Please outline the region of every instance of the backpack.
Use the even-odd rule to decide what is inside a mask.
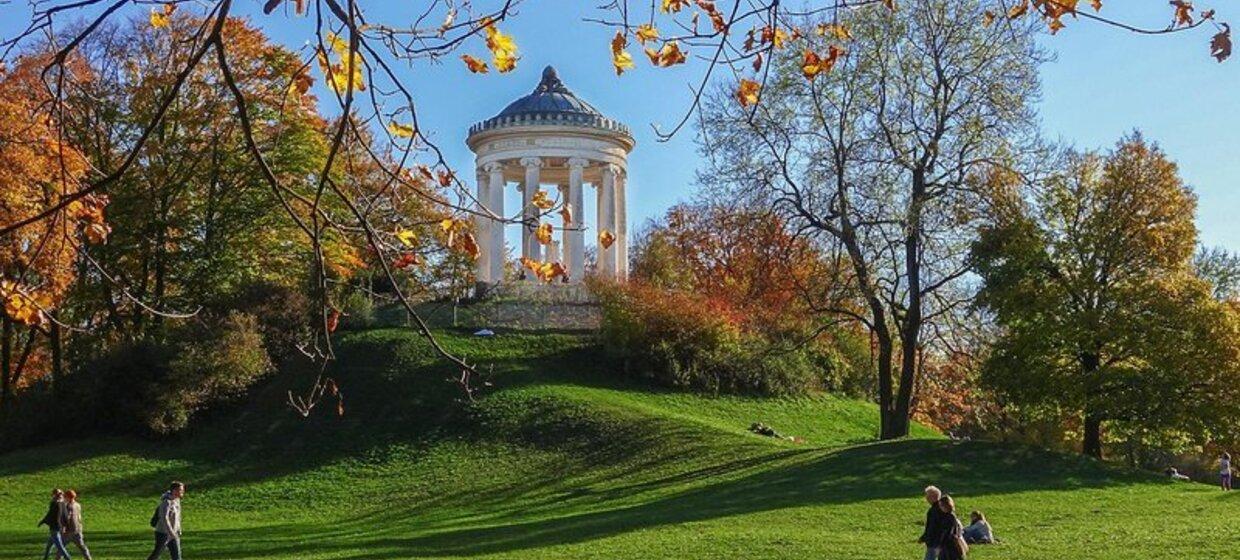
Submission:
[[[150,520],[150,528],[156,528],[158,524],[159,518],[159,512],[160,506],[157,506],[154,511]]]

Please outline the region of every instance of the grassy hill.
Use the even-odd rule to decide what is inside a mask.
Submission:
[[[878,421],[873,405],[826,396],[782,400],[703,396],[658,390],[615,378],[595,347],[583,337],[560,334],[507,334],[489,340],[444,332],[448,347],[494,368],[494,386],[475,404],[457,403],[460,393],[443,379],[454,373],[430,356],[424,343],[405,331],[379,330],[341,336],[335,374],[347,396],[347,414],[339,419],[324,409],[304,420],[283,408],[284,390],[306,386],[308,379],[275,378],[239,409],[217,412],[189,434],[163,442],[116,438],[77,441],[69,433],[35,449],[0,456],[0,558],[37,558],[44,533],[34,528],[51,486],[74,487],[82,494],[88,543],[98,559],[145,557],[150,537],[147,522],[161,488],[172,478],[187,481],[190,493],[184,501],[187,557],[207,559],[273,558],[278,559],[449,558],[920,558],[921,487],[935,482],[956,496],[960,508],[986,510],[1004,544],[974,549],[976,559],[1240,558],[1240,494],[1225,495],[1204,484],[1170,484],[1158,477],[1017,446],[949,442],[920,427],[909,441],[871,443]],[[752,435],[745,429],[757,420],[805,440],[797,443]]]

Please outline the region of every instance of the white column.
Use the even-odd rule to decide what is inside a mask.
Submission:
[[[583,280],[585,273],[584,229],[584,216],[583,173],[588,161],[582,158],[573,158],[568,160],[569,172],[569,195],[567,199],[571,206],[574,222],[570,225],[565,223],[565,250],[569,279],[574,282],[579,282]]]
[[[570,267],[570,258],[567,241],[571,224],[569,220],[561,219],[561,229],[557,245],[559,248],[558,254],[559,260],[566,270]],[[558,195],[558,199],[562,205],[568,208],[575,219],[576,208],[571,206],[569,188],[566,183],[557,185]]]
[[[597,273],[601,277],[607,279],[616,279],[616,254],[617,244],[614,240],[610,247],[605,248],[601,240],[604,233],[610,233],[613,237],[616,236],[615,223],[615,187],[618,170],[617,166],[609,164],[602,169],[602,184],[599,190],[598,211],[599,238],[597,247],[598,261]]]
[[[479,283],[492,283],[490,261],[493,257],[493,249],[489,244],[493,223],[490,206],[491,202],[490,187],[487,176],[480,167],[476,171],[477,184],[476,189],[476,205],[477,214],[474,219],[475,229],[475,239],[479,249],[479,254],[475,262],[475,280]]]
[[[615,187],[615,200],[614,204],[615,212],[616,241],[617,279],[622,281],[627,280],[629,267],[628,258],[627,215],[626,201],[627,179],[627,170],[623,168],[618,176]]]
[[[525,179],[522,186],[523,192],[523,210],[522,214],[524,223],[522,231],[523,249],[522,256],[534,260],[541,260],[541,248],[534,232],[538,225],[540,211],[533,203],[534,194],[540,189],[540,174],[541,160],[536,157],[527,157],[520,160],[521,165],[525,167]]]
[[[479,242],[489,245],[491,257],[489,261],[490,269],[490,281],[494,283],[502,282],[504,278],[505,253],[504,248],[504,198],[505,182],[503,176],[503,164],[495,162],[486,165],[485,170],[489,175],[489,192],[490,198],[489,205],[496,218],[493,222],[488,238]]]

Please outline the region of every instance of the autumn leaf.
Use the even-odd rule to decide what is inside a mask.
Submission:
[[[460,56],[469,70],[474,73],[487,73],[489,69],[486,62],[467,54],[465,54]]]
[[[1013,5],[1008,11],[1007,16],[1010,19],[1016,19],[1025,15],[1028,11],[1029,5],[1028,0],[1022,0],[1017,4]]]
[[[601,230],[599,234],[598,240],[600,245],[605,249],[610,248],[616,240],[615,235],[611,232],[607,230]]]
[[[821,36],[830,36],[840,41],[848,41],[853,38],[849,29],[845,24],[830,23],[828,24],[819,24],[816,28],[816,33]]]
[[[410,252],[403,253],[393,260],[393,266],[400,269],[405,269],[422,264],[422,259],[417,253]]]
[[[769,43],[773,45],[773,48],[777,49],[781,48],[788,39],[788,34],[783,30],[773,26],[765,26],[760,31],[760,43],[764,45]]]
[[[659,39],[659,32],[655,27],[649,24],[641,24],[634,33],[640,43],[644,44],[645,42]]]
[[[149,19],[150,25],[154,28],[158,29],[168,27],[171,21],[171,16],[177,8],[177,4],[165,4],[160,8],[151,8]]]
[[[676,64],[680,64],[686,61],[686,54],[680,50],[678,42],[671,41],[663,45],[664,46],[657,52],[648,48],[644,51],[653,64],[660,67],[668,67]]]
[[[882,0],[885,7],[892,11],[897,11],[898,9],[897,0]]]
[[[727,27],[727,23],[723,13],[718,10],[715,4],[712,0],[695,0],[696,5],[705,12],[711,20],[713,28],[717,32],[723,32]],[[695,19],[697,14],[695,12]]]
[[[566,203],[560,208],[559,214],[562,218],[563,222],[565,226],[572,224],[573,214],[571,204]]]
[[[662,0],[661,8],[664,13],[674,13],[678,12],[689,5],[689,0]]]
[[[325,321],[327,332],[334,332],[337,328],[339,323],[340,313],[339,311],[333,308],[328,314]]]
[[[549,197],[547,191],[539,189],[535,192],[532,198],[531,203],[536,207],[543,210],[548,210],[554,206],[554,202]]]
[[[360,53],[350,51],[349,43],[334,33],[329,33],[326,37],[330,54],[320,49],[316,56],[321,69],[327,78],[327,84],[338,94],[342,95],[352,86],[353,90],[364,91],[365,87],[363,75],[364,63]],[[349,66],[353,67],[351,72],[349,72]]]
[[[417,241],[417,235],[412,230],[402,229],[397,231],[394,235],[401,243],[403,245],[407,247],[412,247],[416,245]]]
[[[1175,8],[1174,21],[1176,25],[1192,26],[1193,22],[1193,5],[1191,1],[1183,0],[1171,0],[1170,4]]]
[[[612,60],[613,65],[618,76],[623,74],[625,70],[633,68],[634,64],[631,54],[624,50],[628,43],[627,39],[621,31],[617,31],[611,42]]]
[[[549,223],[542,223],[535,231],[535,236],[540,243],[544,245],[548,245],[552,242],[553,226]]]
[[[441,170],[437,172],[437,181],[440,186],[445,188],[451,186],[455,178],[453,172],[446,170]]]
[[[400,138],[411,138],[416,134],[416,129],[411,125],[402,124],[395,121],[388,122],[387,130],[394,136]]]
[[[97,245],[106,243],[108,236],[111,231],[111,227],[103,223],[91,223],[84,227],[84,233],[87,239],[90,244]]]
[[[482,22],[486,35],[486,44],[493,56],[493,64],[499,73],[505,73],[513,70],[518,59],[517,48],[511,36],[502,33],[497,27],[494,21],[489,18],[484,18]]]
[[[756,54],[756,55],[752,64],[752,67],[755,73],[760,72],[763,64],[763,60],[762,53],[760,52]]]
[[[1230,36],[1230,28],[1228,24],[1221,23],[1222,31],[1213,36],[1210,46],[1211,54],[1221,63],[1230,57],[1232,50],[1232,42]]]
[[[457,248],[463,252],[472,259],[477,259],[480,254],[480,249],[473,234],[470,232],[463,232],[458,238]]]
[[[1103,6],[1102,0],[1091,0],[1091,5],[1096,12],[1100,11]]]
[[[990,10],[984,11],[982,20],[983,26],[988,27],[992,25],[995,19],[995,14]]]

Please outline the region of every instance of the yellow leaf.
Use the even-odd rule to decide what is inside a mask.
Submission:
[[[632,69],[634,66],[634,62],[630,53],[626,51],[620,51],[613,53],[612,62],[617,75],[622,75],[625,70]]]
[[[615,236],[610,231],[606,230],[601,230],[598,239],[600,245],[605,249],[610,248],[615,241]]]
[[[741,79],[736,94],[736,98],[742,107],[746,107],[757,104],[759,100],[761,86],[757,82],[746,79]]]
[[[676,64],[680,64],[686,62],[686,57],[685,53],[681,51],[676,41],[670,41],[663,46],[657,54],[647,48],[646,55],[651,58],[653,64],[662,67],[668,67]]]
[[[390,121],[387,127],[388,131],[394,136],[400,138],[411,138],[416,134],[416,129],[411,125],[402,124],[394,121]]]
[[[666,13],[674,13],[678,12],[689,5],[689,0],[662,0],[662,11]]]
[[[498,72],[505,73],[513,70],[518,59],[517,48],[511,36],[500,32],[493,21],[485,18],[484,22],[486,35],[486,43],[493,56],[493,64]]]
[[[549,197],[546,190],[537,190],[532,197],[532,204],[538,208],[544,210],[548,210],[554,206],[554,202]]]
[[[461,56],[461,58],[465,63],[469,70],[474,73],[487,73],[489,69],[486,62],[467,54]]]
[[[643,44],[647,41],[657,40],[659,37],[659,32],[655,27],[649,24],[641,24],[634,33],[639,42]]]
[[[177,8],[177,4],[164,4],[161,9],[151,8],[149,19],[150,25],[155,28],[166,28],[170,23],[172,14]]]
[[[405,247],[412,247],[416,245],[417,237],[415,233],[410,230],[402,229],[395,232],[395,236]]]
[[[552,242],[553,226],[549,223],[542,223],[535,231],[536,238],[542,245],[548,245]]]

